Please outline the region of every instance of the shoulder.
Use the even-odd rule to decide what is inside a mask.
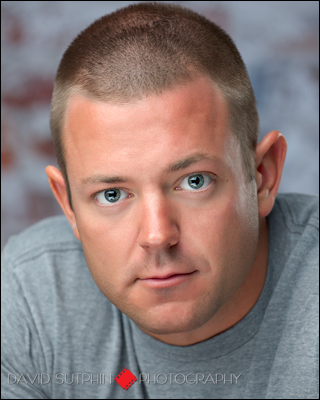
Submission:
[[[312,398],[317,391],[317,382],[319,359],[318,337],[319,305],[319,196],[289,193],[278,195],[272,212],[268,218],[270,234],[268,281],[266,287],[270,294],[261,331],[265,357],[272,359],[272,367],[269,378],[267,398],[279,398],[284,392],[287,398]],[[298,379],[291,380],[295,376],[300,376],[304,384]]]
[[[303,231],[307,226],[312,227],[318,232],[319,230],[319,197],[320,196],[296,193],[279,193],[276,199],[274,212],[281,212],[282,216],[289,231],[298,233]]]
[[[2,290],[6,293],[7,299],[11,299],[11,304],[17,296],[23,301],[33,305],[37,304],[39,308],[50,308],[57,298],[74,295],[80,290],[87,292],[98,290],[92,279],[86,263],[81,243],[77,240],[69,223],[64,215],[45,219],[33,225],[17,235],[11,237],[2,252],[1,264]]]
[[[48,334],[51,338],[49,343],[55,343],[58,333],[65,330],[71,332],[78,326],[90,326],[92,317],[90,310],[101,306],[101,313],[110,329],[115,312],[114,307],[98,288],[90,273],[85,257],[81,243],[74,235],[71,226],[64,216],[48,218],[39,222],[17,235],[10,238],[3,251],[1,262],[1,287],[3,295],[3,308],[5,315],[19,322],[22,328],[23,320],[27,326],[33,326],[32,331],[43,340]],[[6,329],[11,332],[12,324],[6,324]],[[76,312],[81,309],[81,313]]]
[[[46,320],[48,315],[55,315],[57,311],[57,304],[61,305],[65,314],[75,306],[76,302],[85,304],[86,300],[99,298],[100,301],[108,302],[96,285],[89,271],[80,241],[74,235],[71,226],[64,216],[46,218],[28,228],[19,234],[11,237],[3,250],[1,262],[1,284],[2,290],[6,297],[9,309],[18,300],[31,310],[33,317],[38,316],[40,321],[46,314]]]
[[[317,302],[319,291],[319,197],[317,196],[298,194],[280,194],[277,198],[275,206],[269,218],[269,265],[272,290],[274,299],[278,302],[275,306],[275,314],[284,313],[283,319],[295,321],[298,325],[307,317],[317,321],[318,310],[314,306]],[[311,331],[315,333],[315,325]],[[280,303],[282,311],[278,308]]]
[[[68,249],[81,251],[82,247],[80,242],[75,238],[71,227],[65,216],[56,216],[44,219],[31,226],[20,233],[9,238],[9,240],[3,251],[3,257],[14,266],[26,262],[30,259],[40,256],[45,253],[56,252],[62,252]]]
[[[17,235],[10,238],[3,251],[1,263],[2,317],[2,368],[6,380],[9,372],[23,371],[33,377],[40,371],[44,371],[51,376],[57,371],[77,371],[79,366],[85,370],[93,371],[107,359],[112,358],[114,342],[119,340],[122,317],[120,312],[102,293],[94,281],[88,268],[81,244],[75,237],[67,219],[63,216],[44,219]],[[53,398],[49,386],[37,388],[45,393],[42,398]],[[103,346],[105,351],[101,352],[101,344],[108,337],[108,345]],[[15,384],[10,390],[18,390]]]
[[[10,238],[2,253],[1,266],[2,288],[10,293],[13,287],[19,288],[25,298],[35,302],[37,298],[45,298],[49,301],[64,293],[68,296],[75,295],[80,292],[85,293],[100,292],[90,274],[83,251],[81,243],[74,235],[71,227],[65,216],[58,216],[45,219],[33,225],[17,235]]]
[[[269,218],[270,244],[270,263],[274,264],[274,276],[277,280],[281,275],[285,276],[286,272],[291,275],[286,277],[286,281],[295,282],[295,286],[306,293],[310,293],[311,287],[313,293],[318,293],[318,286],[316,282],[319,275],[319,197],[311,195],[290,193],[278,195],[274,208]]]
[[[317,277],[319,266],[319,261],[318,257],[319,247],[319,196],[291,193],[282,193],[277,196],[273,210],[268,216],[269,228],[270,252],[269,254],[272,261],[277,264],[277,270],[280,274],[285,265],[290,266],[296,265],[298,269],[302,264],[304,273],[315,274]]]

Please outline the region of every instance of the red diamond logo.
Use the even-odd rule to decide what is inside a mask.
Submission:
[[[126,368],[115,378],[114,378],[116,381],[123,389],[128,390],[137,379],[131,372],[131,371]]]

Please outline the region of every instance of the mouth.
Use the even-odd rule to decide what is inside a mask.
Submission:
[[[189,281],[193,278],[197,271],[194,271],[190,273],[176,274],[168,274],[164,276],[154,276],[144,279],[140,279],[141,282],[145,285],[150,288],[165,288],[175,286]]]

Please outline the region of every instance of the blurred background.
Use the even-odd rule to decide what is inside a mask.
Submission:
[[[50,136],[49,113],[54,77],[63,52],[78,33],[102,15],[136,2],[127,1],[1,1],[1,8],[1,155],[1,221],[2,225],[1,248],[9,238],[40,219],[62,213],[51,192],[44,169],[49,164],[57,165]],[[319,1],[173,1],[183,6],[193,9],[219,25],[231,35],[244,59],[255,91],[261,123],[260,139],[271,130],[277,129],[283,133],[288,143],[288,151],[280,191],[319,194],[319,121]]]

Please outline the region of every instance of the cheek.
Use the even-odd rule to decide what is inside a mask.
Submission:
[[[229,242],[232,236],[236,235],[239,228],[238,219],[239,217],[234,206],[234,202],[232,200],[222,199],[222,201],[215,201],[200,209],[194,214],[194,218],[192,218],[192,224],[190,224],[190,218],[186,217],[186,226],[189,226],[189,233],[193,233],[194,240],[205,244],[210,247],[211,244],[215,247],[215,251],[219,251],[220,247]]]
[[[258,231],[259,227],[257,209],[248,207],[240,208],[236,199],[232,196],[222,198],[214,204],[200,210],[189,229],[190,240],[194,241],[198,250],[209,258],[209,262],[215,269],[219,269],[223,275],[227,275],[236,273],[241,275],[241,270],[246,270],[251,267],[255,257],[258,240]]]
[[[118,229],[121,225],[111,223],[102,217],[98,218],[77,218],[77,225],[80,233],[80,237],[87,264],[91,274],[97,285],[106,295],[111,292],[113,287],[121,287],[121,278],[127,272],[124,270],[127,263],[125,257],[127,252],[125,245],[132,242],[128,236],[129,234],[126,229]]]
[[[128,239],[129,232],[126,228],[128,225],[125,220],[117,220],[110,218],[110,216],[103,215],[103,213],[97,213],[92,215],[88,212],[79,213],[81,216],[77,218],[77,224],[80,234],[81,243],[85,244],[88,252],[92,253],[92,256],[101,257],[112,263],[116,261],[115,257],[119,258],[123,253],[121,250],[125,242],[128,242],[129,238]]]

